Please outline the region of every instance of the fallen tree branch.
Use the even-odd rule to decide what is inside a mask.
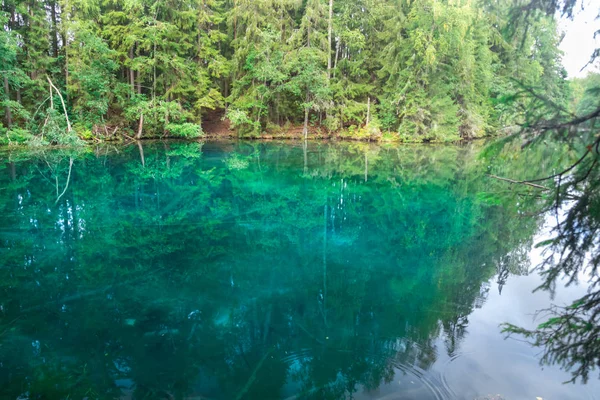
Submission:
[[[526,181],[516,181],[511,179],[505,178],[490,174],[488,174],[489,177],[514,184],[521,184],[529,186],[546,191],[549,191],[550,189],[544,186],[536,184]]]

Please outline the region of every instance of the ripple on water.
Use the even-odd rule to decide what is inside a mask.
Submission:
[[[473,352],[459,353],[453,356],[439,368],[439,379],[446,393],[450,394],[455,400],[466,400],[494,398],[509,399],[537,399],[535,398],[570,400],[593,400],[598,398],[591,394],[589,389],[584,386],[567,385],[562,383],[570,377],[557,368],[541,368],[537,359],[533,356],[521,353],[505,351],[488,350],[484,352]]]
[[[361,352],[361,357],[375,363],[385,364],[393,370],[393,379],[389,382],[382,381],[376,388],[369,388],[363,385],[357,385],[352,398],[358,400],[449,400],[453,398],[451,394],[435,375],[415,365],[397,360],[397,354],[385,354],[370,352]],[[284,390],[284,399],[289,400],[308,398],[318,398],[320,392],[330,389],[336,385],[345,383],[344,378],[338,375],[337,380],[321,387],[316,387],[309,390],[301,389],[301,382],[289,383]],[[280,359],[290,364],[291,369],[299,369],[301,364],[311,359],[317,350],[309,348],[286,354]],[[349,350],[337,349],[328,349],[341,353],[349,353]]]
[[[424,370],[409,364],[394,363],[395,373],[393,382],[381,385],[374,391],[366,391],[356,396],[355,399],[392,400],[448,400],[452,398],[450,393],[446,390],[441,382],[435,376]]]

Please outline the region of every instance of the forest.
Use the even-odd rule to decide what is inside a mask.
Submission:
[[[412,142],[434,141],[447,142],[509,132],[526,122],[525,111],[551,104],[547,116],[570,107],[574,97],[561,62],[560,35],[556,17],[537,6],[527,8],[518,1],[464,0],[136,0],[3,0],[0,15],[0,68],[3,79],[0,92],[3,114],[0,143],[73,144],[90,141],[168,137],[187,138],[220,134],[244,137],[282,137],[287,135]]]

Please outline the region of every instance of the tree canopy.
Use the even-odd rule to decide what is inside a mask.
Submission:
[[[536,19],[525,26],[513,23],[519,1],[461,0],[237,0],[134,0],[123,2],[96,0],[4,0],[1,4],[0,58],[4,80],[0,93],[5,118],[0,132],[1,142],[74,143],[78,139],[97,140],[115,137],[195,137],[203,133],[202,125],[208,118],[226,118],[238,134],[256,136],[295,127],[312,132],[343,134],[356,138],[413,141],[446,141],[480,137],[523,122],[522,110],[532,105],[532,100],[519,96],[521,83],[529,85],[559,104],[569,103],[557,44],[559,39],[555,17],[535,8],[527,9]],[[67,115],[74,129],[68,129]]]

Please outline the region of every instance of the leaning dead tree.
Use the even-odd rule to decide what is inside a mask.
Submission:
[[[53,107],[53,103],[52,100],[53,94],[52,89],[54,89],[58,95],[60,99],[62,106],[65,118],[67,125],[67,129],[70,133],[72,129],[71,126],[66,107],[64,99],[60,91],[52,82],[48,76],[47,75],[47,79],[50,86],[50,97]]]

